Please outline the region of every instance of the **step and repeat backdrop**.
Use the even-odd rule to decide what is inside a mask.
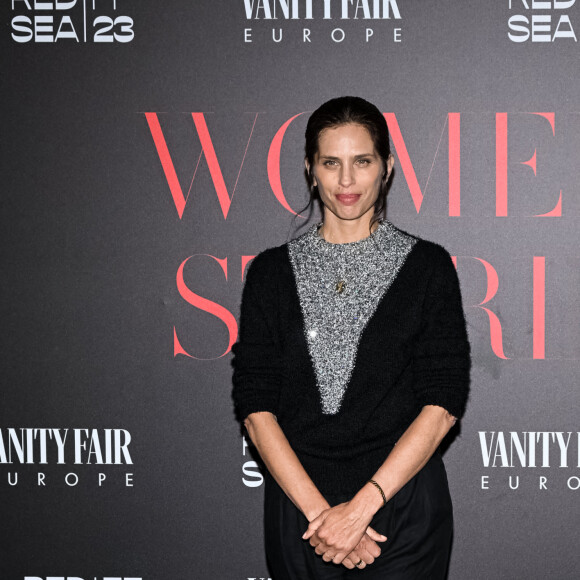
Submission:
[[[308,114],[332,96],[359,95],[376,104],[388,120],[396,163],[387,216],[399,228],[444,245],[453,256],[459,274],[473,355],[471,395],[466,416],[447,443],[445,453],[456,520],[449,579],[576,579],[579,573],[580,437],[579,419],[580,284],[580,0],[470,0],[2,0],[2,191],[1,195],[2,367],[0,418],[0,579],[5,580],[112,580],[268,579],[262,532],[263,473],[255,453],[234,417],[231,395],[231,347],[237,337],[241,293],[248,264],[257,253],[302,233],[319,215],[299,215],[308,198],[303,172],[303,137]]]

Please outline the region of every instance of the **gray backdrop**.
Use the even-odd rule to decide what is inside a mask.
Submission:
[[[444,245],[457,260],[473,353],[472,391],[467,413],[445,457],[455,509],[456,529],[449,579],[578,578],[579,453],[577,380],[580,337],[578,253],[580,118],[579,62],[580,2],[408,0],[290,2],[287,19],[280,0],[145,1],[127,0],[30,1],[4,0],[2,10],[2,245],[2,403],[0,407],[1,579],[47,578],[242,579],[269,577],[262,550],[260,471],[232,415],[230,346],[236,336],[243,271],[251,257],[302,232],[305,219],[293,216],[307,201],[302,169],[303,135],[308,113],[331,97],[352,93],[369,99],[387,114],[395,147],[396,171],[387,214],[398,227]]]

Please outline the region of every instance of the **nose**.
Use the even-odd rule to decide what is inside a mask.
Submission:
[[[354,177],[352,168],[347,164],[342,164],[339,177],[339,184],[343,187],[347,188],[354,183]]]

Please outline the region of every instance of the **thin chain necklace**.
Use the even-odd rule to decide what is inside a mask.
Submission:
[[[340,264],[338,268],[338,274],[337,279],[334,285],[334,289],[335,293],[342,295],[347,288],[347,283],[346,279],[350,279],[353,277],[349,275],[348,269],[346,266],[344,256],[341,256]],[[357,242],[362,242],[366,240],[373,239],[375,233],[382,222],[382,220],[380,220],[378,225],[370,235],[365,238],[351,242],[347,242],[347,244],[354,244]],[[322,229],[323,225],[318,228],[318,234],[323,241],[329,243],[324,236]],[[344,244],[333,244],[339,246]],[[352,282],[349,280],[349,284]]]

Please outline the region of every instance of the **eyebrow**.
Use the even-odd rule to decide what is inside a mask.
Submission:
[[[358,154],[353,158],[358,159],[366,157],[375,157],[375,153],[366,153],[362,154]],[[338,157],[327,155],[319,155],[319,158],[323,159],[334,160],[340,160],[340,158]]]

